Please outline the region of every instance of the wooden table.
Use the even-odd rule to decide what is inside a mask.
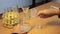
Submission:
[[[45,19],[39,18],[41,19],[37,18],[36,18],[33,20],[30,21],[33,22],[35,24],[36,22],[36,24],[40,22],[41,25],[44,25],[42,27],[44,28],[40,29],[34,28],[27,34],[60,34],[59,30],[60,31],[59,27],[60,29],[60,26],[57,26],[53,25],[55,26],[51,26],[47,25],[46,27],[46,24],[52,21],[55,21],[60,19],[56,16],[53,16],[53,17]],[[46,9],[51,8],[52,5],[60,8],[60,4],[54,3],[53,2],[49,2],[49,3],[36,7],[36,8],[38,11]],[[33,25],[33,24],[32,23],[32,25]]]
[[[32,28],[33,29],[29,31],[28,34],[60,34],[60,26],[55,26],[57,25],[52,26],[46,25],[48,23],[52,21],[54,21],[59,20],[58,16],[55,16],[45,19],[39,17],[33,18],[29,20],[27,20],[30,24],[32,26],[38,23],[39,23],[44,26],[43,27],[42,29]],[[16,25],[13,29],[9,29],[4,27],[3,28],[2,19],[0,19],[0,34],[11,34],[12,32],[16,32],[20,33],[19,25],[21,24]],[[51,5],[56,5],[54,6],[60,7],[60,4],[58,4],[53,2],[49,2],[49,3],[36,7],[34,7],[39,11],[45,9],[50,8]],[[35,8],[32,9],[30,10],[32,10]]]

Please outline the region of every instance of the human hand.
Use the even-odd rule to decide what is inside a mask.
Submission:
[[[37,15],[42,18],[47,18],[52,16],[57,15],[59,14],[59,10],[57,9],[56,9],[50,8],[52,9],[47,9],[39,11]]]

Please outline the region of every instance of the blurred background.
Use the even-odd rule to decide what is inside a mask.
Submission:
[[[50,0],[0,0],[0,14],[4,12],[4,9],[8,7],[12,7],[12,8],[16,5],[18,5],[19,9],[20,8],[24,6],[27,6],[34,7],[35,5],[35,3],[40,3],[41,5],[41,1],[43,3],[50,1],[52,0]],[[60,3],[60,0],[53,0],[52,1]],[[32,6],[30,6],[30,5],[31,5]]]

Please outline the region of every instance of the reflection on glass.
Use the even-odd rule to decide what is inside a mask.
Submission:
[[[31,30],[31,27],[29,23],[26,22],[22,23],[22,25],[20,27],[21,32],[27,32]]]
[[[22,8],[23,10],[23,17],[24,15],[23,19],[29,19],[30,18],[30,14],[29,7],[24,7]]]
[[[38,22],[35,26],[35,28],[40,29],[42,28],[41,24],[39,23]]]
[[[37,15],[37,9],[34,8],[30,10],[31,18],[35,18]]]
[[[30,26],[29,22],[27,22],[25,21],[30,19],[30,14],[29,7],[24,7],[22,8],[23,10],[23,18],[22,16],[23,21],[20,27],[20,30],[23,32],[29,32],[27,31],[31,30],[31,26]]]
[[[17,24],[20,23],[19,13],[18,12],[18,8],[16,7],[12,8],[14,9],[9,8],[8,7],[6,11],[5,9],[6,13],[5,11],[2,16],[3,20],[3,24],[5,27],[12,28]]]

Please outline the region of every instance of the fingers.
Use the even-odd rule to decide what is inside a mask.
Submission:
[[[43,10],[42,10],[38,12],[37,16],[41,17],[42,18],[48,18],[50,16],[48,15],[49,13],[47,10],[47,9]]]
[[[39,11],[37,15],[42,18],[46,18],[56,15],[58,11],[54,9],[47,9]]]
[[[47,14],[46,10],[47,12],[47,9],[43,10],[42,10],[37,13],[37,15],[42,14]]]
[[[54,16],[53,14],[42,14],[38,15],[40,18],[46,18]]]

